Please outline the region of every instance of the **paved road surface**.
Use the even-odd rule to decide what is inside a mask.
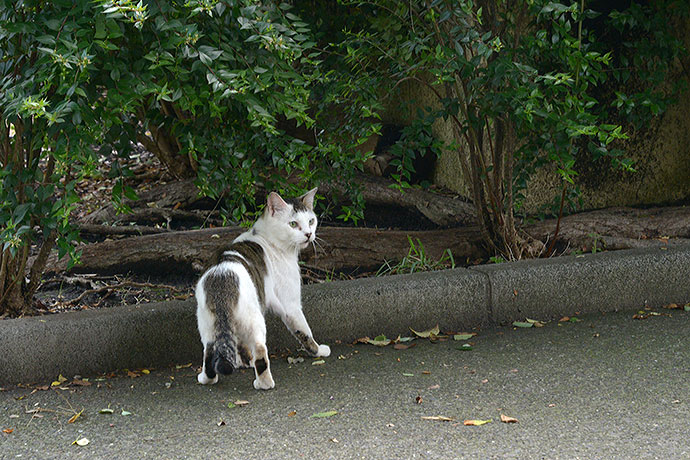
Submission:
[[[690,312],[662,310],[663,315],[636,321],[632,312],[582,317],[580,322],[550,323],[542,328],[518,329],[508,327],[479,331],[470,352],[457,349],[463,342],[416,340],[414,348],[400,350],[363,345],[333,345],[333,355],[320,365],[312,365],[312,359],[290,365],[283,356],[272,361],[276,389],[265,393],[252,390],[250,372],[232,374],[213,387],[197,385],[194,367],[156,369],[136,377],[89,378],[91,386],[31,392],[32,388],[10,388],[0,392],[0,432],[0,450],[0,459],[9,459],[317,459],[491,459],[690,459]],[[463,426],[464,419],[493,420],[484,426]],[[250,401],[247,406],[228,408],[228,403],[240,400]],[[501,414],[516,418],[518,423],[501,423]],[[337,410],[336,416],[317,418],[314,414]],[[430,416],[449,417],[452,421],[424,420]],[[82,447],[71,443],[84,437],[90,442]],[[81,410],[81,416],[71,424],[68,419]],[[112,408],[113,414],[99,414],[99,410]]]

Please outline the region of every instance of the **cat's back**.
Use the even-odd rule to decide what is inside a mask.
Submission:
[[[266,252],[263,246],[257,241],[237,238],[231,245],[224,247],[217,251],[213,260],[213,265],[217,267],[226,265],[227,266],[231,263],[240,264],[248,272],[257,288],[263,287],[263,281],[267,274]]]

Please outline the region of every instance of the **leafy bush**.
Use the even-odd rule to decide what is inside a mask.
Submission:
[[[575,183],[577,159],[602,157],[623,168],[633,167],[617,148],[626,135],[614,115],[621,114],[641,122],[663,109],[671,93],[658,86],[681,47],[669,31],[663,8],[685,13],[688,7],[665,0],[606,15],[620,35],[620,47],[610,54],[596,25],[597,13],[574,1],[472,2],[468,0],[420,2],[293,2],[196,0],[176,1],[88,0],[4,2],[0,14],[0,238],[0,314],[27,312],[50,251],[56,244],[61,255],[79,256],[73,244],[78,235],[69,221],[76,199],[75,182],[92,174],[101,155],[126,158],[138,141],[157,156],[174,177],[195,177],[201,192],[222,201],[227,217],[240,222],[254,207],[254,193],[261,187],[291,192],[322,181],[340,181],[352,196],[339,217],[356,222],[362,215],[362,199],[349,180],[370,154],[360,147],[370,134],[380,129],[379,114],[403,84],[426,85],[437,97],[437,106],[420,110],[423,116],[405,130],[400,143],[393,148],[400,187],[408,186],[414,155],[439,153],[440,147],[430,134],[434,119],[445,118],[454,124],[454,141],[443,149],[457,153],[487,245],[509,260],[528,253],[529,241],[519,234],[513,214],[522,189],[535,170],[547,164],[559,173],[564,186]],[[602,85],[612,77],[620,82],[635,79],[638,93],[610,92]],[[134,194],[121,179],[113,190],[115,203]],[[111,172],[115,177],[128,174],[117,160]],[[332,8],[336,14],[321,14]]]
[[[586,29],[601,14],[586,7],[583,1],[565,1],[532,0],[513,2],[435,0],[431,2],[398,2],[389,0],[343,2],[361,11],[367,22],[350,32],[342,47],[353,74],[370,76],[371,84],[390,81],[380,87],[379,94],[391,94],[404,85],[423,85],[437,97],[434,106],[426,109],[438,119],[449,120],[453,127],[453,142],[445,146],[447,152],[456,152],[462,171],[458,171],[469,189],[482,235],[491,252],[510,260],[537,253],[545,249],[520,233],[514,215],[528,181],[539,168],[547,167],[562,179],[561,210],[569,188],[576,184],[578,158],[606,159],[616,167],[632,171],[632,165],[620,148],[626,137],[617,108],[632,116],[633,109],[648,109],[652,114],[659,114],[663,97],[656,85],[665,79],[669,63],[682,49],[662,20],[668,14],[666,8],[686,13],[687,7],[666,2],[645,7],[635,3],[626,12],[610,11],[604,22],[613,21],[621,35],[624,48],[614,55],[594,31]],[[615,86],[608,83],[611,74],[620,84],[635,74],[641,83],[642,92],[624,95],[624,86],[620,88],[615,99],[607,98],[605,90]],[[399,162],[403,170],[409,162],[404,157]],[[624,67],[611,68],[612,59]],[[398,175],[403,187],[405,174]],[[635,116],[648,116],[636,110]]]
[[[68,220],[75,201],[74,182],[92,173],[100,155],[128,158],[134,142],[141,142],[177,177],[196,177],[201,192],[223,201],[227,216],[236,222],[244,219],[252,208],[258,187],[299,189],[334,175],[346,178],[363,159],[321,136],[311,144],[293,134],[301,128],[309,133],[315,122],[309,111],[312,83],[325,80],[318,65],[309,26],[293,13],[289,4],[246,0],[230,2],[200,0],[136,2],[129,0],[65,1],[50,2],[31,1],[7,5],[0,12],[0,110],[1,181],[0,234],[3,243],[0,273],[0,313],[18,314],[29,309],[49,252],[56,242],[62,255],[78,256],[72,243],[78,236]],[[123,210],[123,197],[135,197],[121,179],[128,170],[115,160],[111,173],[120,179],[113,190],[113,198]],[[38,255],[26,280],[25,275],[33,244]]]
[[[86,2],[79,4],[63,1],[8,5],[8,1],[0,12],[0,74],[3,78],[0,94],[0,238],[2,245],[2,260],[0,266],[0,313],[20,314],[29,310],[50,250],[57,244],[61,255],[68,253],[76,255],[72,242],[77,236],[69,224],[69,215],[77,199],[74,190],[74,184],[94,167],[94,155],[90,146],[98,141],[101,134],[98,124],[101,116],[96,89],[89,83],[96,69],[92,47],[94,36],[89,20],[91,6]],[[32,243],[38,246],[36,259],[28,272],[27,265]]]

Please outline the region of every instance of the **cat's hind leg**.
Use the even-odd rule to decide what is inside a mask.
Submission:
[[[252,365],[255,371],[255,379],[253,383],[254,388],[258,390],[261,389],[266,390],[274,388],[275,384],[270,369],[270,362],[265,343],[256,343],[254,349]]]
[[[198,382],[202,384],[215,384],[218,380],[218,376],[215,370],[215,366],[213,362],[214,354],[214,342],[206,343],[205,342],[204,346],[202,370],[197,377]]]

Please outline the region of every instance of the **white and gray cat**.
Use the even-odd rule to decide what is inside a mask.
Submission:
[[[198,328],[204,348],[202,371],[198,375],[198,381],[203,384],[215,384],[219,374],[228,374],[239,367],[252,367],[255,371],[254,389],[270,389],[274,387],[266,345],[265,311],[269,310],[278,315],[310,355],[325,357],[330,355],[330,347],[316,343],[302,310],[301,299],[301,279],[298,258],[299,251],[314,241],[317,221],[313,208],[314,196],[318,189],[314,188],[299,198],[285,200],[273,191],[268,195],[266,207],[262,215],[249,230],[236,238],[230,246],[222,251],[212,267],[203,274],[196,286]]]

